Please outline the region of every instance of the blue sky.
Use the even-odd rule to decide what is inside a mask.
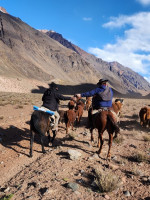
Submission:
[[[150,0],[0,0],[0,5],[6,9],[9,14],[19,18],[31,26],[36,29],[40,29],[53,30],[63,35],[62,36],[86,51],[108,62],[116,61],[125,66],[128,67],[137,72],[144,77],[150,82],[150,9]]]

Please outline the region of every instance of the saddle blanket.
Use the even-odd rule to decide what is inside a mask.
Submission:
[[[36,110],[45,112],[51,115],[54,115],[54,112],[42,107],[42,108],[35,106],[33,106],[33,110]]]

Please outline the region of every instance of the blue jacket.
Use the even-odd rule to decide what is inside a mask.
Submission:
[[[99,98],[98,93],[102,92],[109,86],[102,85],[101,86],[88,92],[82,93],[81,92],[81,97],[88,97],[93,96],[92,103],[93,109],[99,109],[101,107],[111,107],[112,105],[113,92],[111,88],[109,88],[111,93],[111,100],[107,101],[105,101]]]

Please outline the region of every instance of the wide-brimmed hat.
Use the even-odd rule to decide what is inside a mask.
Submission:
[[[108,81],[107,79],[100,79],[98,83],[97,82],[97,86],[99,84],[101,84],[105,82],[109,82]]]
[[[56,83],[52,82],[50,85],[50,88],[58,89],[58,85]]]

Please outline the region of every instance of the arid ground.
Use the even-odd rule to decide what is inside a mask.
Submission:
[[[67,137],[65,131],[65,124],[60,124],[58,133],[56,137],[53,147],[46,146],[47,154],[41,154],[41,147],[39,137],[35,137],[35,141],[33,147],[33,157],[29,158],[29,150],[30,142],[29,125],[30,117],[33,111],[33,105],[41,106],[41,94],[30,94],[8,93],[2,92],[0,95],[0,199],[24,200],[28,199],[35,200],[94,200],[106,199],[117,200],[133,199],[134,200],[146,200],[150,199],[150,129],[141,127],[139,123],[139,111],[141,107],[150,104],[150,100],[142,99],[124,99],[124,105],[121,113],[120,124],[121,134],[113,144],[111,152],[113,158],[109,161],[106,160],[108,148],[108,133],[104,131],[104,143],[101,155],[98,157],[96,153],[98,149],[97,144],[97,131],[94,129],[95,142],[91,145],[89,131],[86,127],[87,123],[87,112],[85,109],[80,125],[75,127],[75,131],[69,130]],[[100,174],[105,175],[105,179],[100,178],[101,185],[105,189],[109,192],[102,192],[100,185],[97,184],[96,174]],[[78,158],[71,159],[67,150],[75,150],[81,154]],[[60,103],[60,109],[67,110],[67,100]],[[110,186],[106,185],[115,177]]]

